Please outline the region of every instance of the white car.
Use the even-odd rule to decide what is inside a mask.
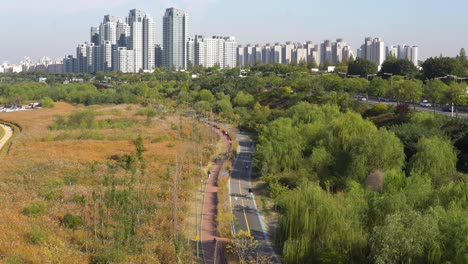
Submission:
[[[431,107],[432,106],[431,103],[430,103],[426,100],[422,100],[424,101],[420,102],[420,106],[423,107]]]

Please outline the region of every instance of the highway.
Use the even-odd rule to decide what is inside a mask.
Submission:
[[[434,111],[434,107],[422,107],[418,105],[417,104],[414,108],[413,104],[409,104],[410,109],[415,109],[416,111],[423,112],[429,112],[433,113]],[[362,103],[375,104],[379,103],[383,103],[388,105],[392,105],[396,106],[398,102],[392,102],[378,101],[378,100],[374,98],[370,98],[366,101],[362,101]],[[468,119],[468,113],[466,112],[454,112],[454,117]],[[442,111],[441,107],[436,107],[436,109],[435,113],[438,114],[442,115],[451,116],[451,112]]]
[[[231,206],[235,218],[233,230],[236,234],[240,230],[248,231],[259,243],[259,252],[265,256],[271,256],[273,263],[281,263],[270,244],[267,235],[264,230],[262,222],[254,198],[254,194],[249,192],[251,186],[252,156],[254,152],[254,144],[247,135],[232,131],[235,133],[239,145],[237,158],[234,162],[231,174],[230,186]]]

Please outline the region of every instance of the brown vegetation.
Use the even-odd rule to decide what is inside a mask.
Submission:
[[[55,108],[11,113],[0,116],[3,120],[15,122],[23,128],[9,154],[0,160],[0,262],[17,260],[29,263],[87,263],[105,258],[118,262],[137,263],[176,263],[190,255],[192,250],[183,239],[188,229],[187,216],[188,204],[193,198],[193,189],[200,181],[199,160],[206,164],[214,149],[200,147],[209,145],[207,127],[174,114],[158,114],[149,121],[147,117],[136,115],[139,106],[114,106],[92,107],[97,120],[109,119],[127,119],[135,122],[133,126],[124,128],[96,129],[49,130],[57,115],[66,117],[72,113],[89,108],[56,102]],[[114,185],[117,192],[135,188],[135,200],[144,204],[139,212],[135,230],[130,240],[117,247],[115,233],[121,220],[118,207],[111,204],[107,195],[112,192]],[[142,138],[144,147],[143,162],[138,164],[136,171],[124,168],[126,157],[137,157],[134,141],[139,134]],[[172,219],[174,209],[178,225],[175,231]],[[134,185],[129,185],[131,177],[136,177]],[[177,189],[177,198],[173,199],[173,189]],[[68,213],[70,217],[66,224],[63,219]],[[177,180],[172,180],[177,167]],[[100,135],[96,140],[95,133]]]

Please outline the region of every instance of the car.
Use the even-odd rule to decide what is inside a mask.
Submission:
[[[452,106],[451,106],[447,104],[442,107],[442,111],[447,112],[451,112],[452,110]]]
[[[422,101],[421,101],[419,105],[422,107],[430,107],[433,105],[427,101],[429,100],[424,100]]]

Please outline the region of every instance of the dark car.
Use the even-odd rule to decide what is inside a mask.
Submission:
[[[444,105],[442,108],[442,111],[447,112],[451,112],[452,110],[452,106],[451,106],[447,104],[448,105]],[[455,112],[455,109],[454,110]]]

